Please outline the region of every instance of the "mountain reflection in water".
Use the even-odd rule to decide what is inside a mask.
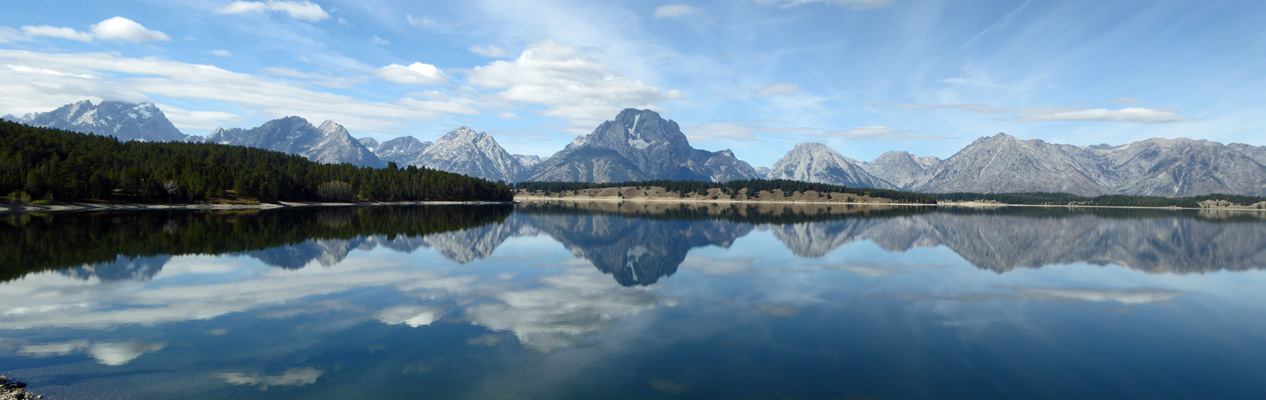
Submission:
[[[946,246],[978,268],[1000,272],[1062,264],[1118,265],[1151,273],[1200,273],[1223,270],[1242,270],[1266,268],[1266,224],[1259,213],[1203,213],[1182,211],[1014,208],[988,211],[948,208],[817,205],[596,202],[537,202],[518,205],[512,213],[507,207],[449,207],[300,209],[246,213],[195,212],[70,214],[11,220],[0,224],[0,237],[4,237],[8,280],[26,273],[13,267],[28,266],[28,270],[61,269],[70,276],[108,280],[152,278],[174,254],[245,254],[277,268],[298,269],[310,265],[335,266],[354,249],[369,250],[379,246],[406,253],[427,247],[460,264],[488,257],[509,238],[545,234],[624,286],[649,285],[676,272],[691,249],[709,246],[727,247],[759,227],[766,228],[797,257],[820,258],[843,245],[860,240],[869,241],[890,252],[903,252],[920,247]],[[87,234],[92,241],[54,244]],[[92,257],[105,258],[104,262],[84,262]],[[60,253],[45,258],[43,251]]]
[[[517,399],[522,398],[1000,398],[1260,398],[1266,389],[1259,360],[1266,359],[1266,296],[1259,289],[1266,280],[1265,214],[1038,208],[979,209],[829,205],[560,202],[491,206],[305,208],[243,212],[155,212],[7,215],[0,228],[0,367],[55,398],[417,398]]]

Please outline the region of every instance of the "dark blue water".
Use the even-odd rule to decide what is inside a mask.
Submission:
[[[592,205],[521,205],[515,209],[466,211],[461,218],[421,230],[392,223],[455,214],[411,209],[296,210],[259,213],[72,214],[8,219],[0,223],[7,259],[23,263],[0,286],[0,371],[26,381],[36,392],[60,398],[465,398],[470,399],[577,398],[923,399],[928,398],[1139,398],[1266,399],[1266,221],[1262,214],[1036,209],[965,210],[755,207],[601,203]],[[79,252],[50,247],[50,241],[73,241]]]

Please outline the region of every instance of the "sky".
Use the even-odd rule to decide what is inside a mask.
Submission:
[[[0,115],[47,111],[78,100],[154,101],[183,133],[205,135],[217,127],[253,127],[275,118],[297,114],[316,124],[329,119],[345,125],[354,136],[382,140],[407,135],[430,141],[462,125],[491,134],[511,153],[549,156],[625,108],[649,108],[678,123],[694,147],[714,151],[729,149],[755,166],[769,166],[799,142],[820,142],[863,162],[893,149],[945,159],[980,137],[1003,132],[1024,139],[1083,145],[1178,137],[1266,146],[1266,1],[775,0],[681,1],[468,0],[458,1],[318,0],[314,1],[146,0],[97,2],[46,0],[9,2],[0,16]]]

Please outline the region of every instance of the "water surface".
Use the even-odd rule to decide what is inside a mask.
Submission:
[[[1266,385],[1266,220],[1261,213],[1208,213],[1136,210],[867,208],[627,203],[537,203],[514,207],[486,206],[330,208],[240,212],[157,212],[6,215],[0,227],[0,371],[21,378],[42,394],[63,398],[619,398],[890,399],[917,398],[1265,398]]]

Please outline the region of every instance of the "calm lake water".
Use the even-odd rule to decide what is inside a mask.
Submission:
[[[0,216],[0,370],[55,398],[251,399],[390,398],[539,399],[648,398],[860,399],[1014,398],[1266,399],[1266,214],[1131,210],[869,208],[607,203],[486,206],[334,208],[244,212],[150,212]]]

